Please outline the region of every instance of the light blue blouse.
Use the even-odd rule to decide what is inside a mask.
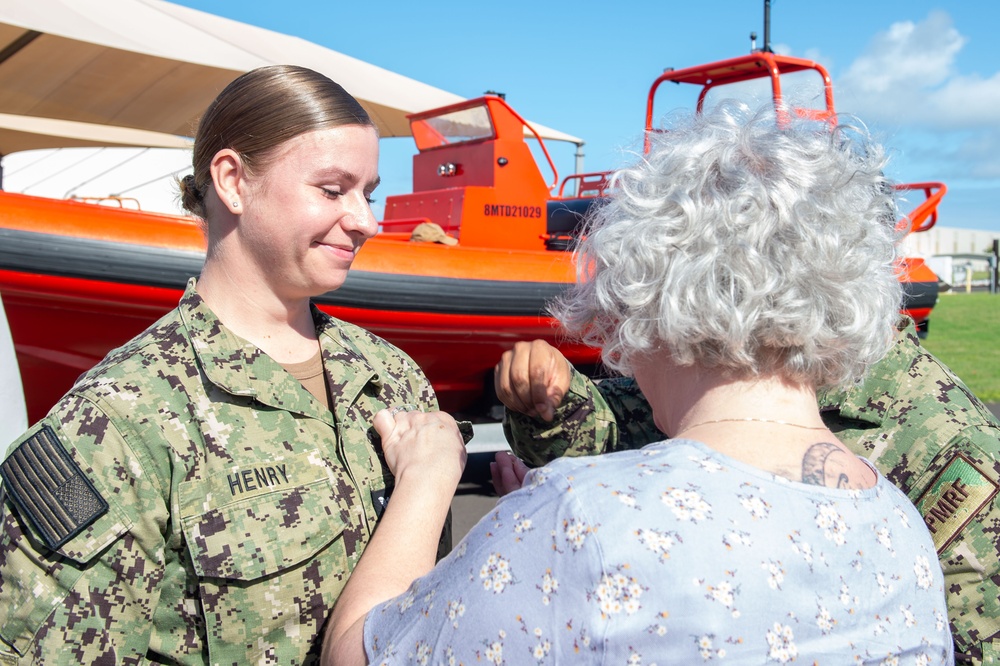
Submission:
[[[406,593],[372,610],[365,623],[365,646],[372,664],[550,664],[595,663],[627,665],[725,663],[943,664],[953,662],[942,576],[933,545],[918,512],[899,490],[881,476],[872,490],[852,491],[795,483],[728,458],[693,440],[669,440],[640,449],[587,458],[560,459],[529,474],[522,489],[505,497],[430,574],[416,581]]]

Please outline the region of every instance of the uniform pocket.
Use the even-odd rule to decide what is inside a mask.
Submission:
[[[310,484],[291,488],[212,509],[200,515],[183,517],[182,523],[187,546],[198,577],[252,581],[300,564],[326,546],[343,532],[345,523],[328,481],[317,481]]]
[[[334,571],[345,577],[349,567],[342,537],[350,517],[348,505],[339,488],[343,472],[330,466],[319,455],[307,454],[278,461],[233,468],[210,478],[179,483],[182,528],[192,565],[198,579],[211,663],[255,663],[262,659],[274,663],[296,663],[316,636],[340,586],[331,587]]]

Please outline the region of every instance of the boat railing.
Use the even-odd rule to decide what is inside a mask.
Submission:
[[[600,198],[604,197],[610,185],[610,172],[589,172],[569,175],[563,180],[559,188],[557,197],[549,199],[547,203],[547,216],[546,233],[542,237],[547,250],[564,251],[573,251],[580,240],[587,215],[592,205]],[[567,195],[567,189],[573,193]]]
[[[909,226],[908,233],[917,233],[929,230],[936,224],[938,215],[937,207],[947,191],[947,187],[942,182],[923,182],[920,183],[896,184],[895,189],[899,192],[922,191],[926,198],[899,221],[902,227]]]
[[[75,201],[91,204],[122,208],[132,210],[141,210],[141,206],[139,200],[133,197],[107,196],[96,196],[96,197],[72,195],[69,199]]]
[[[591,172],[589,173],[581,173],[568,176],[562,181],[558,193],[558,198],[562,199],[568,196],[565,194],[567,186],[571,183],[575,185],[575,194],[569,196],[577,198],[598,197],[604,196],[610,184],[610,172]]]
[[[755,51],[749,54],[729,59],[682,69],[669,68],[654,80],[647,95],[644,150],[649,153],[653,134],[663,131],[654,125],[654,108],[657,91],[663,83],[689,84],[700,87],[695,110],[702,113],[708,93],[720,87],[765,78],[769,79],[772,100],[780,120],[789,111],[795,115],[819,121],[836,122],[832,81],[826,69],[814,61],[762,51]],[[800,72],[814,72],[819,78],[822,89],[823,108],[809,109],[790,105],[782,89],[782,77]]]

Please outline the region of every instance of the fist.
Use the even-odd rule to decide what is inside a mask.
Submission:
[[[519,342],[510,350],[504,353],[495,369],[495,389],[498,397],[509,410],[551,421],[569,388],[571,377],[571,366],[559,350],[541,339],[530,342]]]

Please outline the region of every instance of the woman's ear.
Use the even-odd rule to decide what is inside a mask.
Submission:
[[[244,189],[245,173],[239,154],[234,150],[227,148],[217,152],[210,163],[210,170],[216,194],[225,207],[233,214],[240,214],[243,209],[243,203],[241,199],[241,193]]]

